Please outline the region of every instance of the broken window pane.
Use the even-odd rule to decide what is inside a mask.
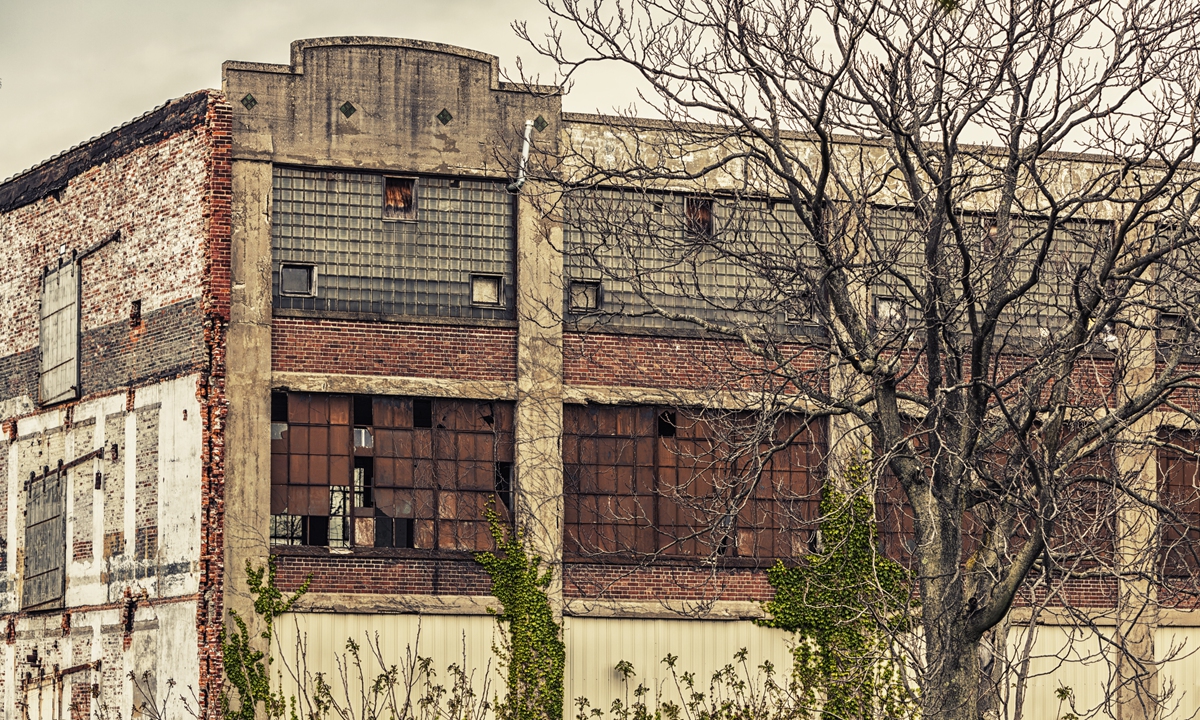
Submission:
[[[344,547],[372,546],[473,551],[492,549],[484,513],[490,508],[506,518],[511,516],[513,443],[512,433],[513,409],[510,403],[384,396],[360,396],[290,393],[287,398],[288,422],[281,438],[272,442],[271,515],[304,517],[299,530],[276,533],[279,544],[296,544],[295,535],[300,532],[299,544]]]
[[[280,294],[289,296],[316,297],[316,268],[312,265],[283,264],[280,268]]]
[[[501,280],[500,276],[484,275],[472,275],[471,280],[471,303],[478,305],[499,305],[501,301]]]
[[[385,188],[383,216],[383,220],[416,220],[415,178],[384,177]]]
[[[577,557],[603,556],[616,560],[668,556],[744,559],[755,563],[804,554],[816,527],[820,489],[820,432],[800,415],[784,415],[765,427],[753,413],[723,413],[710,417],[704,412],[670,408],[566,405],[564,409],[563,455],[565,494],[565,553]],[[783,438],[793,438],[782,450],[771,455],[765,448]],[[759,443],[756,432],[768,434]]]
[[[713,203],[712,199],[693,197],[684,197],[684,209],[685,229],[687,234],[696,237],[709,237],[713,235]]]

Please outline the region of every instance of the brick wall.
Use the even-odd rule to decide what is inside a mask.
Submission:
[[[763,363],[748,352],[740,342],[705,339],[566,332],[563,337],[564,357],[564,382],[570,385],[602,385],[702,389],[753,387],[763,379]],[[827,362],[823,351],[795,349],[794,367],[808,375],[805,381],[824,388]]]
[[[305,579],[311,576],[310,592],[399,594],[404,595],[488,595],[491,591],[491,579],[474,560],[353,557],[310,554],[298,555],[276,553],[278,587],[291,592],[302,585]]]
[[[205,111],[218,97],[202,90],[0,185],[0,264],[0,295],[6,303],[0,326],[0,400],[37,393],[39,318],[42,268],[74,253],[81,254],[119,230],[122,236],[81,261],[81,370],[85,393],[192,371],[203,358],[198,307],[205,264],[206,194],[210,150]],[[136,328],[129,326],[131,304],[140,300],[143,324]],[[142,128],[144,136],[130,137],[131,128]]]
[[[286,318],[274,318],[272,325],[272,369],[277,371],[429,377],[433,378],[514,381],[516,376],[516,331],[504,328],[403,324]]]
[[[762,569],[722,569],[718,570],[683,566],[633,566],[569,563],[564,566],[564,595],[569,598],[620,600],[691,600],[766,601],[774,594]]]

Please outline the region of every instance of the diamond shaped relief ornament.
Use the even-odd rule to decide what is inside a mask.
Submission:
[[[350,118],[357,110],[357,109],[353,104],[347,101],[340,106],[339,110],[346,118]]]
[[[453,118],[452,114],[444,107],[435,117],[441,124],[445,125],[449,123]]]

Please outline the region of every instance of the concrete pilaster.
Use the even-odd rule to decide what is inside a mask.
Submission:
[[[517,391],[515,422],[515,485],[517,489],[517,522],[526,532],[530,548],[555,572],[549,595],[557,615],[562,613],[562,557],[563,473],[561,443],[563,420],[563,366],[562,343],[563,269],[561,224],[543,215],[538,207],[554,205],[542,197],[534,201],[541,189],[529,184],[517,202],[517,277],[516,312],[518,320]]]
[[[236,610],[249,623],[255,619],[244,570],[247,559],[261,567],[269,556],[271,323],[271,241],[270,218],[272,190],[272,168],[271,163],[234,160],[232,183],[234,196],[231,259],[232,269],[231,314],[228,333],[227,392],[229,411],[226,433],[227,481],[225,499],[225,610]]]

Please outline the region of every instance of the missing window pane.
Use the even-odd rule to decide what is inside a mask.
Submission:
[[[572,282],[570,288],[570,309],[578,311],[586,311],[599,309],[600,303],[600,284],[596,282]]]
[[[432,428],[432,419],[433,415],[432,410],[432,401],[429,399],[419,399],[413,399],[413,427],[418,428]]]
[[[377,512],[375,519],[375,547],[394,548],[415,548],[414,537],[414,521],[409,518],[392,518]]]
[[[374,425],[373,418],[373,401],[372,396],[366,395],[355,395],[353,401],[353,424],[357,426],[370,426]]]
[[[471,303],[477,305],[489,305],[496,306],[501,304],[501,296],[502,282],[500,276],[488,275],[472,275],[471,280]]]
[[[877,297],[875,301],[875,314],[876,320],[881,327],[900,328],[907,326],[906,312],[903,304],[898,298]]]
[[[500,497],[505,506],[511,514],[513,508],[512,483],[512,463],[508,462],[499,462],[495,464],[495,491]]]
[[[369,508],[374,506],[372,489],[373,485],[373,458],[367,457],[356,457],[354,461],[353,486],[353,506],[360,508]]]
[[[316,297],[316,267],[311,265],[282,264],[280,268],[280,294],[286,296]]]
[[[707,237],[713,235],[713,201],[710,199],[694,197],[685,197],[684,202],[684,209],[685,229],[688,235],[698,237]]]
[[[677,425],[676,422],[676,413],[673,411],[664,411],[659,414],[657,422],[657,432],[658,436],[668,438],[675,437]]]
[[[286,423],[288,420],[288,397],[286,392],[273,392],[271,396],[271,422]]]
[[[383,219],[393,221],[409,221],[416,220],[416,208],[415,179],[411,178],[384,177],[385,185]]]

